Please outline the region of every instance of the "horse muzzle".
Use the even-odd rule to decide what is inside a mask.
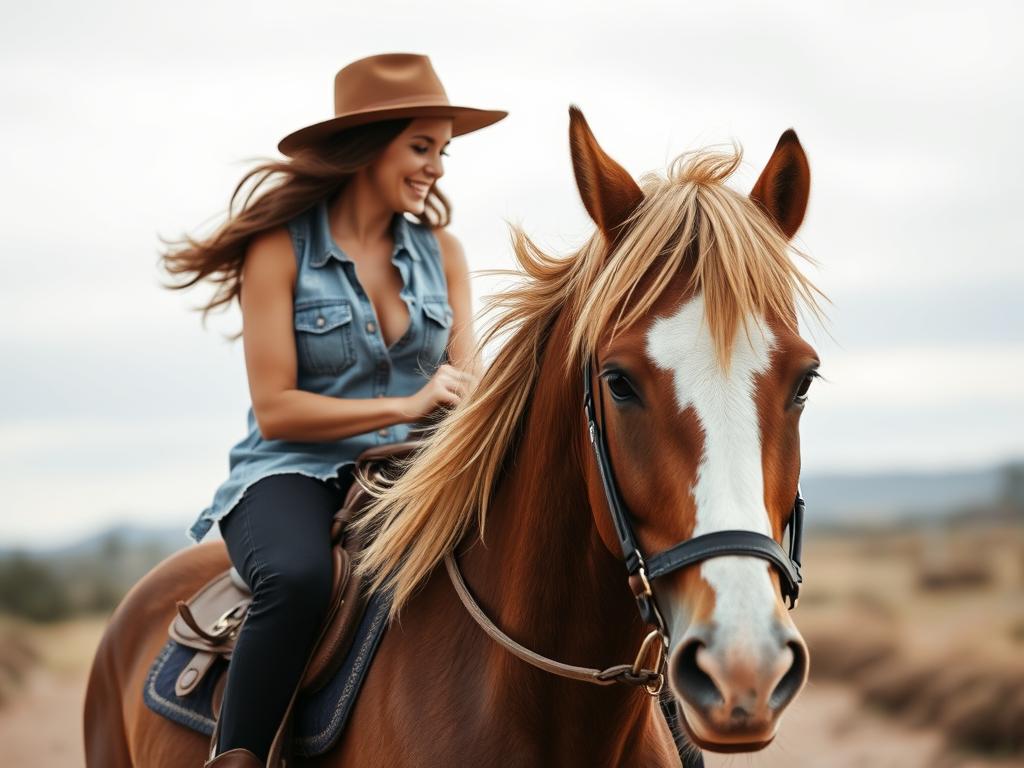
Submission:
[[[671,654],[668,663],[668,680],[681,705],[682,718],[691,737],[700,747],[719,752],[755,751],[764,747],[774,738],[782,712],[801,690],[807,679],[808,654],[805,642],[790,622],[779,622],[767,641],[741,646],[716,637],[710,625],[691,627]]]

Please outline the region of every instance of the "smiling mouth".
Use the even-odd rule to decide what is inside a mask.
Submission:
[[[431,185],[425,182],[413,181],[406,178],[405,183],[415,191],[420,196],[425,196],[428,192]]]

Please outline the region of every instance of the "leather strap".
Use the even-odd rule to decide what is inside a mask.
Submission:
[[[643,558],[630,524],[626,506],[621,497],[614,477],[607,445],[596,413],[591,382],[592,365],[589,357],[583,379],[584,393],[584,409],[588,424],[589,435],[610,513],[620,544],[628,574],[636,574],[644,565]],[[603,392],[598,384],[598,395],[601,399],[601,411],[603,415]],[[649,616],[644,616],[645,622],[654,623]]]
[[[214,662],[220,658],[220,654],[203,651],[196,652],[176,679],[175,688],[175,694],[180,697],[188,696],[200,683]]]
[[[749,531],[735,530],[726,530],[709,533],[680,543],[647,559],[647,577],[652,580],[679,569],[711,558],[729,555],[751,556],[761,558],[775,565],[781,576],[783,594],[792,597],[799,592],[800,574],[797,566],[783,548],[772,537],[753,535]]]
[[[649,690],[656,685],[659,691],[663,680],[662,672],[638,666],[649,645],[646,641],[634,664],[619,664],[603,670],[566,664],[543,656],[525,647],[506,635],[481,609],[467,587],[453,555],[450,551],[445,556],[445,565],[454,588],[468,613],[488,636],[518,658],[539,669],[566,678],[601,685],[609,685],[620,682],[641,686],[647,686]]]

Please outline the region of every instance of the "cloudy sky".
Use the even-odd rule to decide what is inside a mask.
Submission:
[[[822,357],[827,383],[817,382],[802,423],[804,471],[968,467],[1024,455],[1024,348],[1020,125],[1024,100],[1020,6],[1008,3],[735,3],[460,2],[404,3],[282,2],[66,2],[7,3],[0,35],[3,257],[0,261],[0,543],[65,541],[117,520],[176,525],[187,528],[226,475],[228,448],[243,436],[248,394],[241,347],[222,338],[240,326],[237,308],[202,327],[195,311],[207,292],[170,292],[159,287],[158,239],[210,233],[222,219],[231,190],[255,158],[272,156],[282,135],[332,115],[332,75],[355,57],[407,50],[429,54],[454,103],[510,110],[504,122],[453,142],[443,185],[455,204],[454,232],[464,242],[473,270],[512,266],[506,221],[514,221],[554,251],[579,245],[591,227],[576,194],[567,152],[567,106],[579,103],[604,147],[635,175],[664,167],[678,152],[736,138],[745,149],[745,165],[733,183],[748,191],[783,129],[797,129],[814,172],[811,201],[798,244],[821,263],[807,270],[834,302],[829,329],[804,329]],[[475,299],[497,285],[480,278]]]

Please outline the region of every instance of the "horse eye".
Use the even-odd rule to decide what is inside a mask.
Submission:
[[[617,374],[610,374],[607,379],[609,389],[614,397],[619,400],[623,400],[632,398],[636,396],[634,391],[628,380],[624,376]]]
[[[794,400],[797,403],[802,405],[806,402],[808,391],[814,378],[817,378],[819,374],[815,371],[811,371],[803,379],[796,393]]]

